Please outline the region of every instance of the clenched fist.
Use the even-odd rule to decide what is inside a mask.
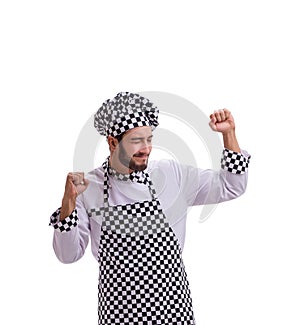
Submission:
[[[233,118],[230,111],[226,109],[221,109],[217,111],[214,111],[214,113],[210,115],[210,119],[209,126],[210,126],[212,130],[225,134],[229,132],[234,131],[235,127],[234,119]]]
[[[66,185],[65,189],[68,190],[72,190],[73,194],[76,194],[76,197],[84,191],[85,191],[88,186],[89,182],[84,177],[84,173],[82,172],[75,172],[73,173],[69,173],[67,176]]]
[[[87,189],[89,182],[88,180],[84,178],[84,173],[82,172],[76,172],[72,173],[68,173],[65,186],[65,190],[62,202],[62,206],[60,214],[60,220],[64,219],[72,213],[76,206],[76,197]]]

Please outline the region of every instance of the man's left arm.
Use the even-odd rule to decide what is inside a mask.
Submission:
[[[229,110],[225,109],[216,111],[210,115],[210,120],[209,124],[212,130],[221,133],[223,137],[224,147],[221,162],[221,168],[219,171],[208,169],[195,168],[186,166],[182,168],[182,177],[178,177],[179,183],[183,184],[182,189],[188,205],[192,205],[213,204],[233,199],[243,194],[247,185],[247,173],[249,161],[251,156],[245,151],[240,149],[236,136],[234,119]]]

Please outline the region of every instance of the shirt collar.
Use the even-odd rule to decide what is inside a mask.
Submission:
[[[103,166],[104,170],[107,170],[108,174],[112,176],[118,180],[123,181],[129,181],[140,183],[147,184],[147,177],[145,172],[143,171],[134,171],[130,173],[126,174],[124,174],[120,173],[110,166],[109,162],[109,158],[111,157],[108,157],[102,166]]]

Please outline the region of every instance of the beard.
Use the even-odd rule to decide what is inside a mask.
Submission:
[[[137,163],[134,159],[134,157],[143,157],[146,155],[137,153],[135,154],[131,157],[127,154],[122,144],[123,143],[119,143],[119,161],[125,166],[132,170],[138,171],[142,171],[146,169],[147,167],[148,159],[149,155],[147,155],[147,158],[145,162],[143,163]]]

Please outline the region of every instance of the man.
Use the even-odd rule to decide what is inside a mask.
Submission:
[[[68,173],[62,205],[51,217],[51,223],[55,228],[53,246],[58,259],[65,263],[75,262],[83,255],[90,237],[92,252],[99,263],[99,324],[195,324],[190,289],[182,258],[182,250],[184,244],[187,206],[216,203],[236,198],[244,192],[247,184],[247,170],[250,157],[246,152],[240,150],[235,134],[235,125],[231,113],[226,109],[215,112],[210,116],[210,128],[223,134],[224,148],[220,171],[204,170],[180,165],[174,161],[164,160],[147,164],[152,147],[152,132],[158,124],[158,108],[147,99],[139,95],[126,92],[119,93],[114,99],[105,101],[95,115],[95,127],[100,134],[107,137],[110,155],[102,166],[89,173],[85,179],[83,173]],[[152,183],[156,170],[164,176],[164,181],[158,180]]]

